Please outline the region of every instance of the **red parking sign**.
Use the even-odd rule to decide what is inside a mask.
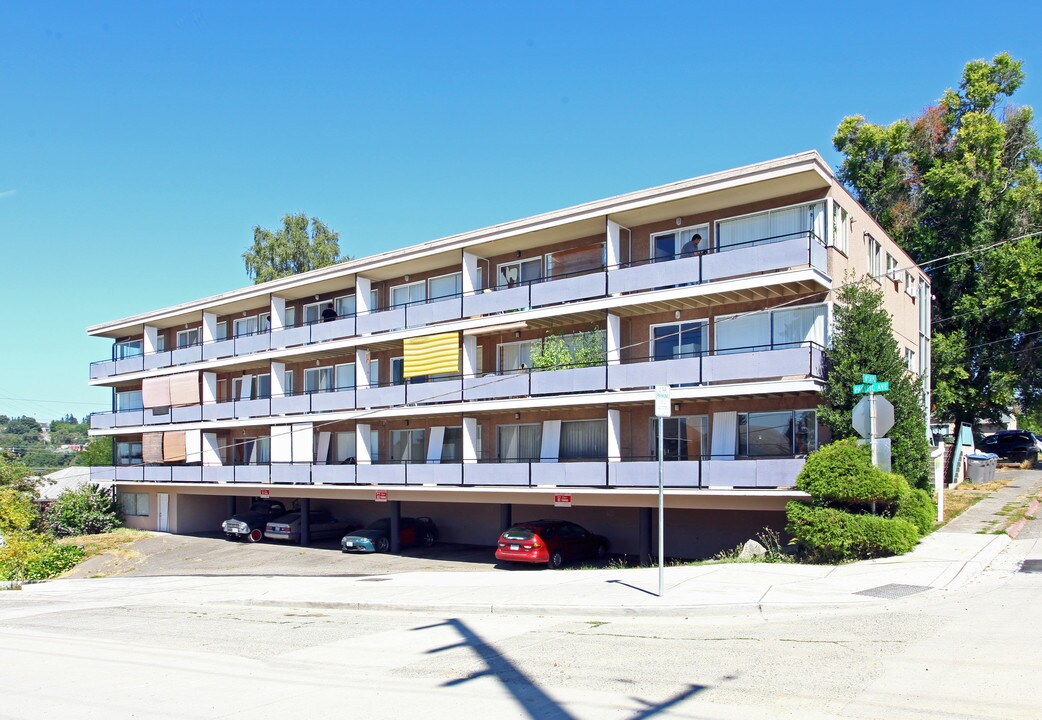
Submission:
[[[554,502],[555,507],[571,507],[572,503],[572,495],[555,495]]]
[[[375,493],[375,498],[376,502],[388,502],[388,495],[387,491],[383,490],[376,490]]]
[[[266,497],[270,495],[270,490],[265,488],[260,489],[260,494],[262,497]]]

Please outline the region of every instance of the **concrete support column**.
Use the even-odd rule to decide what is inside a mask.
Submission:
[[[472,294],[482,287],[478,256],[465,252],[463,254],[462,279],[462,291],[465,296]]]
[[[356,464],[371,464],[372,460],[372,452],[371,425],[364,423],[358,423],[356,426]]]
[[[370,378],[370,354],[369,350],[361,348],[355,348],[355,388],[368,388],[372,384],[376,384],[378,378]]]
[[[286,302],[284,298],[279,297],[272,295],[270,302],[270,329],[273,331],[284,329],[286,325]]]
[[[370,279],[357,275],[355,278],[356,312],[357,315],[363,315],[374,311],[376,309],[371,306],[371,283]]]
[[[204,344],[213,343],[217,338],[217,315],[213,313],[202,312],[202,339]]]
[[[511,527],[512,523],[512,504],[500,504],[500,532],[502,533]]]
[[[609,269],[616,269],[621,261],[621,226],[608,218],[606,222],[606,261]]]
[[[304,498],[299,500],[300,514],[300,546],[308,546],[310,543],[310,526],[309,521],[310,499]]]
[[[606,316],[606,360],[608,365],[616,365],[621,363],[621,349],[622,345],[621,334],[621,321],[619,316],[609,313]]]
[[[652,539],[652,508],[648,507],[639,507],[638,540],[639,556],[638,561],[640,565],[651,565]]]
[[[272,361],[270,369],[271,397],[284,397],[287,393],[285,363]]]
[[[609,409],[607,413],[608,417],[608,442],[607,449],[609,462],[619,462],[621,459],[621,438],[622,432],[620,411],[616,409]]]
[[[400,550],[400,520],[401,518],[400,501],[392,501],[389,503],[390,517],[390,551],[397,554]]]
[[[236,514],[237,500],[236,496],[228,496],[227,503],[226,514],[229,518]]]
[[[158,344],[158,331],[157,327],[145,325],[143,329],[143,354],[152,354],[157,352]]]

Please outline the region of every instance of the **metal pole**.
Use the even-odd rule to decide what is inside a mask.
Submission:
[[[658,544],[658,563],[659,567],[658,580],[658,596],[662,597],[664,593],[664,470],[663,466],[664,444],[663,440],[664,428],[663,417],[659,416],[658,421]]]

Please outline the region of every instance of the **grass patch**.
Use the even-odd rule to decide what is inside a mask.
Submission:
[[[119,528],[109,532],[91,535],[76,536],[65,538],[58,542],[62,544],[80,546],[84,551],[84,559],[111,552],[117,554],[128,556],[134,553],[126,550],[124,546],[149,536],[149,532],[127,528]]]
[[[975,490],[965,490],[959,488],[945,490],[944,513],[944,525],[961,514],[988,495],[988,492]]]

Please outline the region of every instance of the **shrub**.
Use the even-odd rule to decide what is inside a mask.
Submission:
[[[60,545],[50,536],[32,532],[20,532],[5,538],[6,544],[0,551],[0,580],[11,580],[18,581],[41,580],[56,576],[75,566],[84,556],[83,548],[73,545]]]
[[[28,494],[10,487],[0,486],[0,534],[6,534],[27,530],[35,525],[38,518],[38,511],[37,507]]]
[[[796,488],[808,493],[825,504],[833,503],[867,505],[878,502],[887,505],[896,504],[903,493],[908,491],[908,483],[899,475],[884,472],[874,467],[867,447],[859,445],[855,439],[849,438],[826,445],[809,456],[797,479]]]
[[[902,518],[889,518],[871,515],[850,513],[835,508],[810,506],[797,502],[790,502],[786,510],[788,521],[786,531],[798,539],[798,543],[805,558],[814,562],[834,562],[846,559],[864,559],[908,552],[916,545],[919,535],[915,525]]]
[[[917,528],[921,536],[925,535],[932,531],[935,523],[937,508],[929,493],[919,488],[912,488],[900,498],[900,505],[894,517],[907,520]]]
[[[63,491],[47,510],[44,516],[44,527],[57,538],[70,536],[96,534],[109,531],[121,525],[122,517],[121,508],[108,491],[103,490],[96,484],[85,483],[77,488]]]

